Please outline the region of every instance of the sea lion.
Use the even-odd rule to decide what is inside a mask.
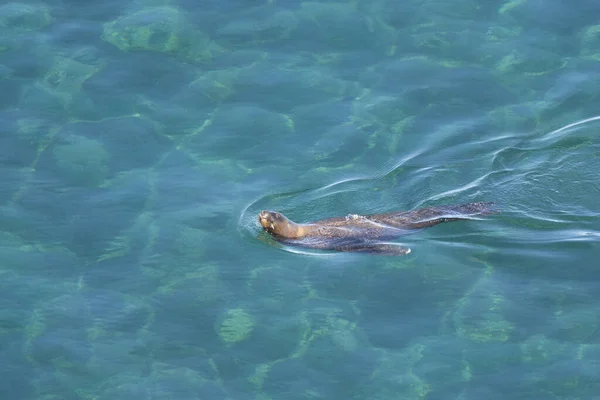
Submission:
[[[475,202],[471,203],[424,208],[411,211],[396,212],[385,214],[376,214],[363,216],[352,214],[342,217],[331,218],[308,223],[295,223],[279,212],[269,211],[260,211],[258,218],[259,222],[266,232],[278,241],[284,244],[308,248],[349,252],[362,252],[389,255],[404,255],[410,253],[410,248],[402,247],[396,244],[384,241],[394,239],[405,233],[436,225],[440,223],[470,219],[470,217],[486,215],[493,213],[494,202]]]

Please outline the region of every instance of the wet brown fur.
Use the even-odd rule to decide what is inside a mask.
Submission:
[[[393,245],[377,242],[379,240],[390,240],[410,231],[424,228],[447,222],[469,219],[474,216],[490,214],[493,203],[485,202],[423,208],[416,210],[363,216],[353,215],[326,219],[309,223],[299,224],[290,220],[280,213],[269,211],[262,211],[259,215],[259,221],[263,228],[276,239],[283,243],[311,248],[379,253],[386,254],[407,254],[411,250]]]

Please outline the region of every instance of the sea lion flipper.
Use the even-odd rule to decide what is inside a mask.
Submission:
[[[476,217],[490,215],[498,212],[495,203],[491,202],[476,202],[463,204],[439,206],[417,209],[412,211],[386,214],[370,218],[381,223],[405,229],[420,229],[430,227],[441,223],[472,219]]]
[[[441,206],[435,207],[442,212],[449,212],[467,215],[487,215],[497,213],[498,209],[496,203],[492,202],[475,202],[471,203],[467,203],[455,205]]]
[[[385,243],[357,243],[359,244],[348,245],[335,250],[350,252],[358,252],[382,255],[399,256],[406,255],[412,252],[410,248],[400,246],[395,244]]]

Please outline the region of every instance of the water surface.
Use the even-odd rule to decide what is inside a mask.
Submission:
[[[433,1],[172,1],[88,2],[82,1],[11,2],[0,6],[0,345],[1,398],[14,399],[462,399],[592,399],[600,393],[600,275],[599,271],[600,117],[600,7],[593,1]],[[263,209],[277,210],[300,222],[350,214],[380,213],[473,201],[495,201],[502,211],[485,219],[444,224],[399,239],[413,251],[405,258],[307,252],[280,247],[258,228],[257,213]]]

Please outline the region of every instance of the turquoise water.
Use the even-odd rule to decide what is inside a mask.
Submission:
[[[594,0],[440,1],[436,0],[308,2],[271,0],[87,2],[60,0],[0,4],[0,376],[0,399],[371,399],[600,399],[600,229],[598,200],[600,193],[600,5]],[[473,201],[496,201],[502,212],[481,219],[444,224],[400,238],[413,252],[403,257],[317,252],[281,247],[258,228],[257,215],[261,209],[277,210],[298,221],[405,210]]]

